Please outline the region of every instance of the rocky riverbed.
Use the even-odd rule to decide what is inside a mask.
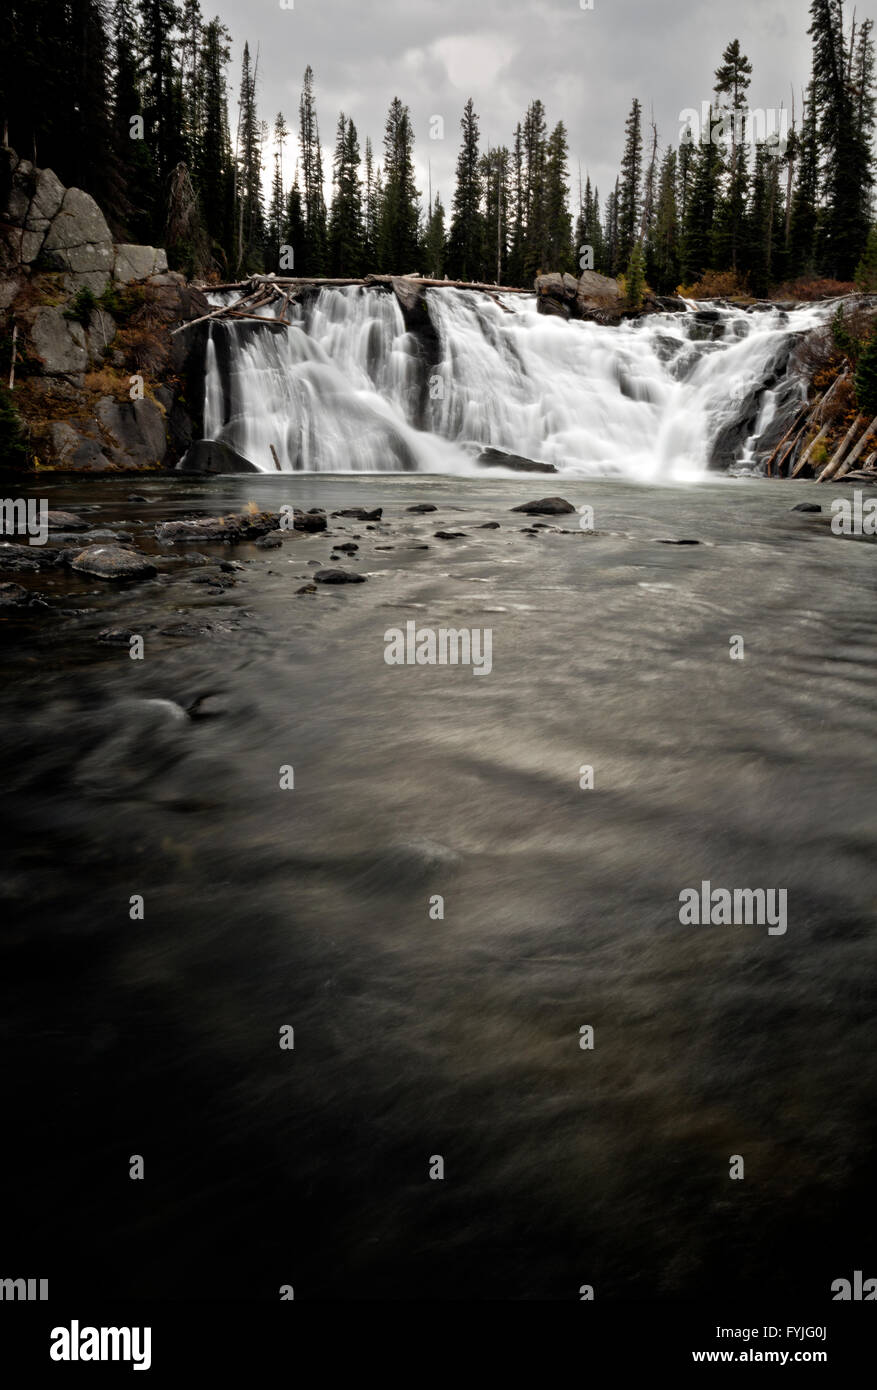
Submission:
[[[875,972],[873,543],[831,532],[831,503],[850,489],[739,479],[660,488],[597,480],[469,479],[397,476],[52,477],[33,492],[55,512],[45,547],[7,536],[0,551],[5,682],[3,1010],[10,1089],[2,1177],[17,1197],[4,1238],[9,1262],[90,1295],[269,1297],[288,1282],[300,1297],[575,1298],[585,1282],[601,1297],[743,1297],[766,1277],[787,1297],[827,1301],[830,1280],[864,1266],[877,1076],[871,1057]],[[787,889],[788,931],[680,924],[679,891],[702,883]],[[388,632],[430,629],[491,633],[491,668],[478,679],[472,663],[388,663]],[[556,494],[572,508],[515,510]],[[128,1180],[131,1154],[144,1155],[146,1182]],[[745,1156],[745,1182],[728,1180],[732,1154]],[[434,1155],[444,1158],[444,1181],[429,1180]],[[294,1027],[294,1050],[277,1046],[283,1027]]]

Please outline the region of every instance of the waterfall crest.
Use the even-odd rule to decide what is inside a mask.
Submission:
[[[327,287],[288,310],[289,329],[220,320],[211,324],[205,362],[205,438],[222,440],[263,471],[292,470],[327,472],[482,472],[476,457],[485,445],[550,464],[566,475],[614,475],[654,481],[685,479],[702,474],[713,461],[743,470],[758,464],[758,443],[803,391],[787,365],[798,336],[826,321],[829,305],[757,311],[692,304],[686,313],[652,315],[611,327],[540,315],[533,296],[440,289],[427,290],[427,331],[409,332],[394,294],[370,287]]]

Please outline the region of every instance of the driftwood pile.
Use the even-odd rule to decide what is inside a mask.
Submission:
[[[532,289],[483,283],[432,279],[413,274],[404,276],[370,275],[363,278],[334,278],[253,276],[248,281],[214,285],[198,285],[203,292],[240,291],[240,297],[227,306],[222,306],[173,330],[174,334],[209,319],[253,319],[274,325],[291,326],[288,318],[281,316],[267,319],[254,311],[273,305],[286,311],[303,290],[345,286],[386,287],[394,290],[403,302],[423,290],[431,288],[452,288],[485,292],[495,299],[498,294],[533,294]]]
[[[857,473],[852,472],[870,442],[877,446],[877,416],[868,423],[866,415],[860,412],[826,463],[818,465],[811,463],[818,447],[830,433],[832,422],[825,419],[827,407],[842,384],[848,380],[850,370],[847,366],[825,392],[813,402],[805,403],[767,460],[766,469],[767,476],[796,478],[809,468],[819,482],[837,481],[849,475],[856,477],[862,473],[877,476],[877,447],[870,451]],[[801,448],[803,441],[809,436],[809,442]]]

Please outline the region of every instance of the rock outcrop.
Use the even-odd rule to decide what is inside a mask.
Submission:
[[[170,337],[171,326],[205,315],[210,309],[202,293],[188,287],[183,276],[169,271],[163,249],[116,242],[96,200],[79,188],[65,188],[51,169],[39,169],[7,147],[0,149],[0,322],[8,335],[17,328],[15,403],[26,425],[32,457],[42,466],[66,469],[136,469],[174,466],[201,430],[197,405],[193,413],[186,400],[199,401],[204,336],[197,328],[178,338]]]
[[[646,295],[639,309],[627,309],[618,281],[593,271],[584,271],[578,280],[571,274],[550,273],[537,277],[534,284],[539,312],[564,318],[611,324],[620,323],[623,319],[639,317],[644,314],[665,312],[682,312],[685,308],[683,301],[675,296]]]

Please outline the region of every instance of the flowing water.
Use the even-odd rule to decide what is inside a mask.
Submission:
[[[611,475],[658,481],[699,477],[708,466],[716,440],[747,402],[757,398],[752,441],[740,448],[737,464],[752,463],[752,448],[778,406],[802,390],[784,376],[790,347],[802,334],[827,320],[827,305],[757,312],[692,305],[687,313],[653,315],[612,328],[540,315],[533,296],[428,290],[427,336],[408,331],[394,294],[355,286],[320,290],[319,295],[286,311],[294,326],[279,333],[220,321],[211,325],[206,374],[205,437],[223,440],[261,469],[273,473],[272,446],[282,469],[315,471],[479,473],[474,457],[479,447],[490,446],[555,465],[564,475]],[[231,303],[236,294],[213,295],[214,302]]]
[[[533,481],[429,476],[393,475],[48,480],[40,493],[162,556],[158,581],[117,590],[59,569],[33,579],[48,606],[6,611],[5,634],[4,860],[4,1265],[50,1278],[55,1294],[267,1298],[291,1283],[297,1298],[576,1299],[583,1283],[605,1298],[780,1295],[828,1304],[830,1282],[872,1266],[876,983],[874,545],[834,537],[827,524],[833,488],[710,478],[695,485],[563,478],[570,502],[594,507],[595,532],[527,532],[509,508],[537,494]],[[238,546],[237,586],[216,594],[191,581],[202,572],[150,539],[154,520],[198,510],[221,513],[254,500],[259,506],[384,507],[382,522],[332,521],[356,545],[367,584],[296,594],[331,550],[325,536],[293,537],[278,552]],[[278,351],[303,354],[289,390],[340,393],[330,449],[356,439],[356,419],[403,431],[404,348],[376,352],[386,408],[354,362],[369,355],[367,319],[343,381],[325,345],[334,331],[329,313],[317,337],[271,338]],[[385,630],[410,621],[493,630],[492,672],[385,664]],[[680,924],[679,891],[702,884],[788,890],[788,930]],[[485,435],[507,415],[531,442],[507,317],[484,306],[506,374],[493,417],[471,378],[445,398],[448,434]],[[555,399],[575,366],[547,321],[529,351],[558,354]],[[562,454],[577,429],[558,409],[539,452]],[[145,660],[98,639],[109,627],[145,636]],[[659,405],[625,394],[632,433]],[[655,395],[695,388],[669,379],[654,357]],[[649,342],[631,330],[606,372]],[[597,336],[582,328],[580,363],[599,356]],[[705,356],[700,400],[719,399]],[[789,511],[818,493],[822,517]],[[130,1156],[144,1156],[145,1181],[128,1179]],[[745,1181],[729,1180],[731,1155],[744,1156]],[[130,918],[131,895],[144,896],[145,920]],[[240,371],[241,394],[268,364]],[[280,790],[281,767],[294,766],[294,790]],[[594,1050],[579,1048],[582,1026],[595,1028]],[[278,1047],[283,1026],[294,1027],[294,1051]],[[730,660],[731,638],[744,638],[745,660]],[[434,1155],[446,1164],[442,1182],[428,1178]],[[201,545],[213,565],[230,551]]]

